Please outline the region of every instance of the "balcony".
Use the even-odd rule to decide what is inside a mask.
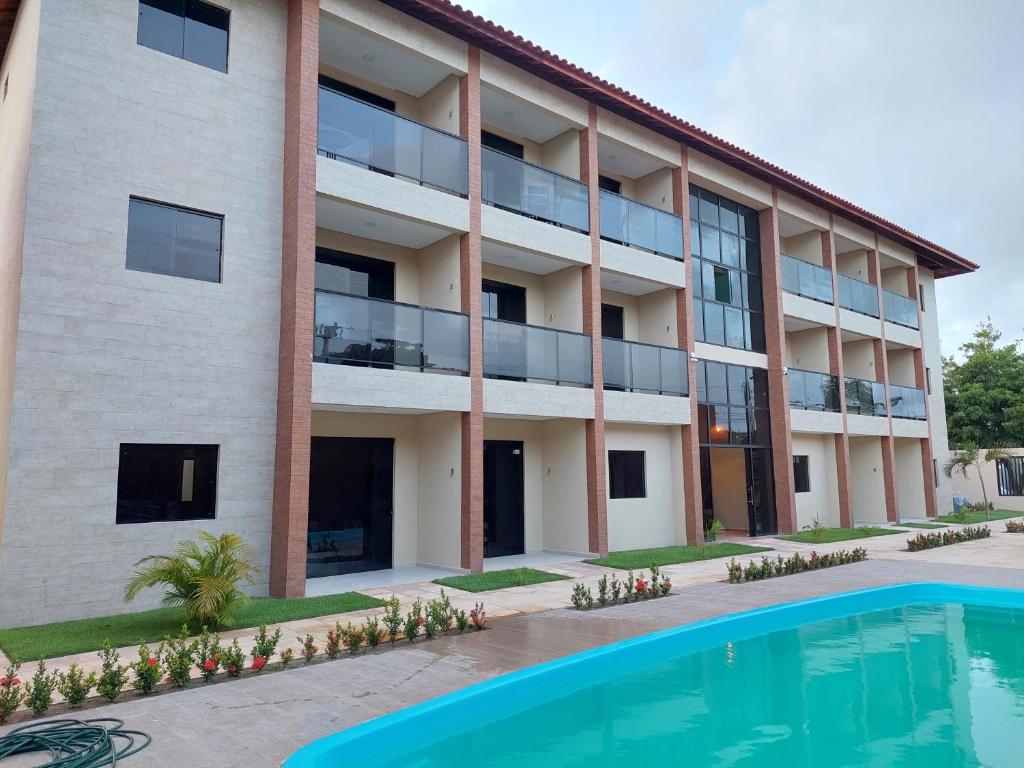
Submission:
[[[828,304],[834,304],[834,298],[831,272],[823,267],[793,257],[782,253],[782,275],[783,289],[790,293]]]
[[[469,373],[469,318],[463,314],[318,289],[315,293],[314,362],[465,375]]]
[[[685,350],[626,341],[610,338],[602,338],[603,356],[604,388],[609,390],[647,393],[663,395],[684,396],[688,394],[687,354]]]
[[[790,407],[816,411],[841,412],[838,378],[833,375],[790,368],[787,373]]]
[[[677,260],[683,260],[683,238],[682,219],[667,212],[621,196],[607,190],[600,190],[600,235],[602,239],[641,249]]]
[[[585,234],[589,232],[589,197],[587,188],[581,182],[532,164],[488,147],[482,147],[482,198],[484,203],[525,216],[550,223]]]
[[[414,121],[321,86],[319,90],[318,133],[318,153],[322,156],[355,164],[386,175],[403,178],[421,185],[464,197],[468,195],[468,145],[462,138]]]
[[[840,273],[838,279],[840,306],[847,309],[875,318],[879,318],[878,294],[876,286]]]
[[[890,412],[893,418],[917,420],[925,420],[927,416],[924,391],[920,389],[890,384],[889,393]]]
[[[915,300],[897,293],[883,289],[882,294],[885,321],[894,323],[917,330],[919,328],[918,307]]]
[[[484,376],[522,381],[542,381],[561,385],[592,386],[592,358],[591,337],[583,334],[501,320],[485,318],[483,322],[484,357]]]
[[[845,380],[847,413],[871,416],[887,416],[888,411],[884,383],[848,377]]]

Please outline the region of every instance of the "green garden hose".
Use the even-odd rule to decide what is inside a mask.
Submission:
[[[66,719],[27,724],[14,729],[0,739],[0,764],[5,757],[34,752],[48,752],[52,759],[39,766],[58,766],[62,768],[100,768],[117,765],[119,761],[144,749],[152,740],[145,732],[123,729],[123,721],[111,717],[86,720]]]

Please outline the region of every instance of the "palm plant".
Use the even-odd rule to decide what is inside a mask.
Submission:
[[[719,519],[713,519],[705,528],[705,535],[701,547],[701,555],[702,559],[708,559],[708,544],[716,542],[718,536],[725,533],[725,528]]]
[[[144,589],[163,585],[165,589],[162,604],[169,607],[179,606],[183,608],[186,621],[193,627],[209,626],[213,628],[231,626],[233,611],[249,598],[238,588],[242,583],[251,584],[259,568],[251,561],[252,550],[238,534],[224,533],[218,537],[206,531],[200,531],[198,540],[181,541],[173,555],[149,555],[135,563],[136,571],[124,589],[124,601],[131,602]]]
[[[989,504],[982,469],[987,463],[1011,457],[1012,453],[1008,449],[1001,447],[995,447],[984,450],[973,444],[967,444],[958,451],[951,454],[944,467],[944,473],[947,478],[952,478],[954,474],[958,474],[966,478],[971,467],[976,470],[981,486],[987,519],[991,519]]]

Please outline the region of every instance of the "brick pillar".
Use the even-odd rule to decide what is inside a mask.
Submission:
[[[597,119],[597,106],[591,102],[588,106],[588,126],[580,134],[580,172],[583,183],[587,185],[589,194],[589,224],[591,244],[591,265],[583,267],[582,282],[583,332],[590,335],[592,340],[594,418],[586,421],[585,427],[589,546],[590,551],[602,555],[607,554],[607,513],[606,458],[603,401],[603,350],[601,338],[600,207],[598,180]]]
[[[315,202],[316,190],[319,4],[314,0],[289,0],[287,15],[287,47],[285,81],[285,119],[281,304],[277,422],[269,584],[272,597],[303,597],[306,580],[306,544],[308,517],[313,330],[314,318],[314,270],[316,227]]]
[[[794,533],[796,528],[796,515],[792,463],[792,440],[790,426],[790,409],[787,378],[783,370],[785,363],[785,343],[784,312],[782,304],[781,253],[778,222],[777,190],[773,190],[773,203],[771,207],[760,212],[760,229],[766,346],[768,365],[769,399],[777,522],[780,533]]]
[[[885,333],[884,303],[882,300],[880,259],[878,245],[878,237],[876,233],[874,249],[868,255],[869,280],[878,290],[881,338],[873,340],[876,381],[883,382],[887,411],[887,419],[888,433],[880,438],[882,459],[883,479],[885,493],[887,521],[899,522],[898,498],[896,489],[895,466],[895,447],[892,428],[892,417],[888,407],[890,402]]]
[[[461,423],[462,456],[461,479],[461,566],[473,572],[481,572],[483,564],[483,370],[481,226],[481,159],[480,50],[471,45],[468,50],[468,73],[460,80],[460,134],[468,141],[469,195],[470,218],[469,231],[460,238],[460,275],[461,309],[470,317],[470,382],[471,392],[470,411],[462,414]]]
[[[937,504],[935,471],[931,438],[920,439],[920,446],[922,458],[922,474],[924,486],[925,512],[927,517],[935,517],[938,513]],[[926,418],[929,436],[931,435],[931,410],[923,348],[916,348],[913,353],[915,376],[915,386],[925,391]],[[918,269],[916,263],[913,269],[907,269],[908,295],[917,302],[918,328],[923,328],[923,319],[920,305]],[[923,332],[921,342],[923,346]]]
[[[703,503],[700,466],[696,365],[688,357],[695,351],[694,310],[689,289],[678,289],[676,293],[676,309],[678,346],[687,351],[688,388],[690,405],[690,423],[681,426],[684,499],[684,514],[686,541],[689,545],[703,541]],[[673,210],[683,221],[684,254],[685,264],[691,264],[691,257],[688,167],[688,151],[686,145],[681,145],[679,169],[674,169],[672,176]],[[687,282],[691,279],[692,270],[687,270]]]
[[[851,474],[847,420],[845,384],[840,327],[840,314],[837,263],[835,256],[834,227],[832,214],[829,214],[829,230],[821,232],[823,265],[832,272],[833,301],[836,322],[834,326],[827,329],[827,337],[829,360],[829,373],[837,377],[838,385],[838,393],[844,430],[834,435],[834,444],[837,473],[837,487],[840,527],[853,527]]]

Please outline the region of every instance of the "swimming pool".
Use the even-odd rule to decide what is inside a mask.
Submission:
[[[335,765],[372,765],[376,768],[432,768],[459,764],[500,767],[606,766],[637,765],[753,766],[1003,767],[1024,765],[1024,591],[941,584],[914,583],[845,593],[735,614],[608,645],[503,676],[412,707],[313,742],[289,757],[284,768],[322,768]]]

